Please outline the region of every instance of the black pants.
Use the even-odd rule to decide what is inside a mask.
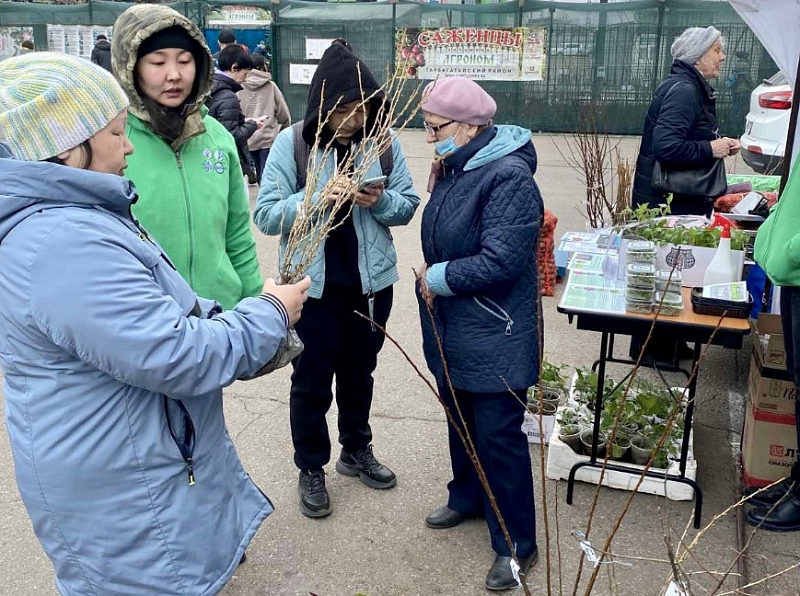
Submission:
[[[338,409],[339,442],[346,451],[353,452],[368,446],[372,439],[369,417],[373,394],[373,373],[377,364],[377,356],[384,344],[384,335],[378,331],[373,331],[370,323],[355,314],[356,310],[369,317],[368,297],[360,293],[360,288],[344,288],[332,286],[325,287],[322,299],[309,299],[304,306],[302,317],[295,327],[306,348],[294,363],[290,400],[290,415],[292,438],[295,450],[295,463],[299,469],[319,468],[330,462],[331,446],[326,417],[333,400],[332,383],[336,377],[336,398]],[[393,290],[391,286],[374,295],[373,320],[385,328],[392,307]]]
[[[800,353],[800,287],[786,287],[781,287],[781,296],[780,301],[782,324],[787,355],[787,368],[791,375],[798,390],[800,390],[800,362],[797,358]],[[800,481],[800,399],[796,399],[796,421],[798,448],[798,459],[792,470],[792,478]]]
[[[256,170],[256,175],[258,183],[260,184],[265,166],[270,151],[269,147],[268,149],[250,150],[250,154]]]
[[[536,529],[532,469],[527,438],[521,429],[525,408],[509,392],[497,393],[471,393],[456,389],[457,399],[483,468],[519,557],[529,557],[536,547]],[[485,516],[491,537],[492,548],[498,555],[511,556],[497,518],[461,440],[452,425],[448,422],[450,453],[454,479],[448,484],[449,496],[448,507],[466,516]],[[457,421],[461,424],[450,390],[440,388],[440,392]],[[515,392],[525,402],[526,390]]]

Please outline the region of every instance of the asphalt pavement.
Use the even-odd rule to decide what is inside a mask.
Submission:
[[[397,488],[377,492],[326,467],[334,512],[329,518],[312,520],[302,516],[297,505],[297,477],[289,431],[289,370],[235,385],[225,390],[225,412],[230,432],[246,468],[277,506],[249,547],[248,558],[222,593],[226,596],[307,596],[310,591],[320,596],[417,596],[486,594],[483,583],[493,557],[484,521],[469,521],[453,530],[427,530],[423,517],[446,501],[446,484],[450,477],[446,420],[438,402],[394,347],[387,343],[379,359],[371,421],[376,455],[398,474]],[[749,362],[749,340],[741,352],[712,348],[699,378],[697,423],[694,436],[699,482],[705,495],[704,523],[736,501],[735,445],[739,438]],[[677,548],[692,511],[692,502],[675,502],[647,495],[636,495],[611,548],[615,562],[602,568],[592,594],[658,595],[669,576],[667,541]],[[566,482],[547,481],[548,515],[542,509],[540,447],[531,447],[537,497],[538,533],[542,559],[530,573],[532,594],[573,594],[580,550],[575,533],[585,530],[596,487],[578,482],[573,506],[565,505]],[[0,596],[56,596],[51,565],[38,544],[16,488],[6,426],[0,424]],[[547,208],[559,216],[557,235],[586,228],[579,207],[585,192],[577,174],[565,162],[566,136],[535,135],[534,141],[540,158],[537,179]],[[423,193],[423,203],[410,226],[393,229],[402,279],[397,285],[389,330],[424,371],[417,303],[413,293],[412,268],[422,264],[419,228],[427,193]],[[599,351],[598,335],[577,330],[556,310],[557,298],[544,298],[545,350],[549,360],[573,367],[590,365]],[[704,536],[685,568],[725,573],[736,558],[738,526],[734,515],[719,520]],[[761,533],[753,540],[746,568],[752,582],[798,562],[798,536]],[[600,494],[589,539],[596,545],[605,540],[630,493],[603,488]],[[408,131],[401,137],[417,189],[426,187],[432,152],[421,131]],[[799,595],[800,575],[797,570],[746,590],[752,594]],[[264,275],[274,275],[277,268],[277,240],[255,232]],[[704,573],[692,576],[694,594],[713,594],[716,581]],[[545,516],[549,523],[552,592],[546,587]],[[616,139],[624,155],[636,158],[638,138]],[[718,595],[737,587],[739,567],[734,565]],[[328,417],[332,437],[337,437],[335,404]],[[735,159],[728,168],[747,173],[747,166]],[[591,571],[584,568],[580,594]],[[622,376],[614,366],[609,373]],[[628,350],[626,341],[617,350]]]

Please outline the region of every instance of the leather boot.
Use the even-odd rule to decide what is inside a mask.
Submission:
[[[754,509],[748,512],[746,519],[748,523],[766,530],[787,532],[794,531],[800,531],[800,496],[796,488],[786,495],[786,497],[776,505]]]
[[[793,488],[797,483],[791,478],[785,478],[783,481],[757,494],[746,502],[747,504],[759,507],[765,507],[769,508],[785,496],[787,492]],[[755,493],[759,490],[755,488],[744,491],[744,497]]]
[[[498,555],[495,560],[486,578],[486,588],[491,591],[503,591],[512,589],[520,586],[513,574],[511,567],[512,557]],[[538,561],[538,547],[530,556],[520,560],[520,569],[519,571],[520,579],[523,580],[530,567]]]
[[[443,506],[434,511],[426,517],[425,522],[428,527],[434,529],[447,529],[455,527],[467,519],[458,512],[453,510],[446,506]]]

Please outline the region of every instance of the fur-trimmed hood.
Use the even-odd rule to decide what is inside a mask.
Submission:
[[[122,13],[115,23],[113,31],[112,58],[112,65],[115,76],[130,99],[129,112],[145,122],[149,122],[149,115],[145,109],[143,101],[136,89],[134,72],[138,57],[139,48],[144,41],[159,31],[175,26],[183,27],[202,48],[203,64],[197,64],[196,76],[199,80],[195,97],[191,98],[185,108],[186,127],[179,141],[197,134],[196,128],[203,128],[200,110],[211,91],[214,71],[213,58],[200,29],[190,20],[173,9],[163,5],[146,4],[133,6]]]

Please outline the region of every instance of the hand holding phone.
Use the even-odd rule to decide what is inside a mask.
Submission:
[[[367,179],[362,182],[358,190],[362,190],[368,187],[375,187],[383,185],[387,179],[386,175],[373,178]]]

